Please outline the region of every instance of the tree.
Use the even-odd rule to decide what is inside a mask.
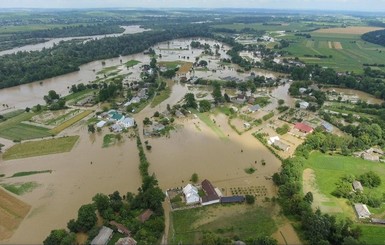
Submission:
[[[95,208],[92,204],[89,204],[81,206],[78,212],[78,218],[76,222],[78,226],[79,230],[84,232],[88,231],[95,225],[97,221],[97,217],[95,212]]]
[[[93,124],[89,124],[88,127],[88,132],[93,133],[95,133],[95,126]]]
[[[223,97],[221,91],[221,87],[219,83],[214,83],[213,86],[213,92],[212,94],[214,98],[215,103],[218,104],[223,102]]]
[[[199,102],[199,111],[202,112],[206,112],[210,110],[211,108],[211,103],[207,100],[202,100],[200,101]]]
[[[198,174],[197,173],[193,173],[191,177],[191,181],[194,183],[197,183],[198,181]]]
[[[198,64],[199,66],[206,67],[208,64],[208,62],[204,60],[200,60]]]
[[[312,192],[307,192],[305,196],[304,195],[304,200],[309,203],[312,203],[313,201],[313,196]]]
[[[198,105],[197,105],[194,94],[192,93],[187,93],[184,97],[185,102],[184,107],[187,108],[191,108],[196,109]]]
[[[231,101],[229,95],[226,93],[224,93],[224,99],[226,102],[230,102]]]
[[[370,188],[377,187],[380,185],[381,185],[381,180],[379,176],[375,173],[373,171],[369,171],[369,172],[363,174],[358,177],[360,178],[358,178],[361,182],[363,186],[370,187]]]
[[[43,242],[44,245],[55,245],[60,244],[62,240],[66,237],[68,233],[63,229],[59,229],[61,230],[52,230],[50,234]]]
[[[156,68],[157,60],[154,58],[152,58],[150,63],[150,67],[152,68]]]
[[[92,198],[92,199],[99,213],[100,214],[101,214],[106,210],[107,210],[110,204],[109,201],[109,197],[106,195],[99,193]]]
[[[255,200],[255,196],[251,195],[247,195],[245,196],[246,200],[246,203],[249,204],[254,204]]]
[[[286,102],[282,99],[279,99],[278,102],[279,105],[282,105]]]
[[[147,117],[145,117],[144,121],[143,119],[143,124],[146,125],[151,125],[152,123],[152,121]]]

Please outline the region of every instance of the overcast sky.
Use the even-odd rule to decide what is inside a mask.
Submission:
[[[302,9],[325,10],[346,10],[369,11],[385,11],[385,0],[0,0],[0,8],[116,8],[134,8],[138,7],[147,8],[184,8],[188,7],[205,8],[261,8],[284,9]]]

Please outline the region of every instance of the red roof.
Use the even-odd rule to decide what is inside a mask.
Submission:
[[[153,211],[149,209],[145,210],[142,214],[140,214],[138,218],[139,218],[139,220],[143,223],[149,219],[153,213]]]
[[[296,123],[294,127],[295,128],[302,132],[307,133],[311,133],[313,130],[313,128],[303,123]]]

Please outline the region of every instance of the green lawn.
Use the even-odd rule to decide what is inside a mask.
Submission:
[[[36,126],[23,123],[23,121],[27,121],[31,119],[36,114],[32,113],[28,113],[24,112],[26,113],[19,114],[1,123],[0,124],[0,137],[12,140],[23,140],[39,138],[50,136],[51,134],[47,128],[41,127]]]
[[[362,231],[362,235],[360,239],[362,241],[366,242],[366,244],[370,245],[375,244],[379,245],[381,244],[385,244],[385,226],[362,225],[361,225],[358,227],[360,227]]]
[[[153,108],[160,104],[161,103],[169,97],[171,93],[171,88],[168,86],[163,90],[158,93],[151,102],[150,107]]]
[[[87,110],[78,114],[66,121],[54,128],[50,130],[50,133],[55,135],[59,133],[65,129],[71,126],[84,118],[93,112],[92,110]]]
[[[220,138],[223,139],[227,139],[227,137],[223,132],[217,125],[218,124],[214,123],[212,119],[210,119],[210,114],[209,112],[201,113],[197,112],[199,111],[194,110],[193,113],[197,114],[197,115],[201,121],[205,123],[208,127],[212,129],[215,134]]]
[[[290,52],[292,57],[298,57],[309,64],[317,64],[335,69],[339,71],[352,71],[362,73],[363,69],[363,64],[366,63],[372,64],[374,63],[381,64],[385,63],[383,52],[385,52],[385,48],[381,46],[365,42],[361,39],[359,35],[345,34],[337,34],[315,33],[313,31],[311,39],[291,35],[284,37],[292,42],[289,47],[284,49],[289,52]],[[329,42],[340,42],[342,46],[342,49],[334,49],[329,47]],[[321,59],[316,57],[305,57],[305,55],[320,55],[333,56],[330,58],[325,58]],[[385,71],[385,67],[380,69]]]
[[[142,62],[135,60],[130,60],[125,63],[126,67],[132,67]]]
[[[254,206],[247,206],[244,204],[239,204],[244,206],[240,210],[238,205],[216,206],[218,205],[191,209],[177,211],[171,212],[171,218],[172,222],[171,231],[169,235],[169,244],[198,244],[200,240],[203,231],[210,231],[224,237],[232,238],[237,235],[240,239],[255,238],[261,236],[269,236],[275,232],[277,228],[275,221],[272,219],[272,215],[270,210],[266,208]],[[224,209],[219,212],[215,210],[219,208]]]
[[[1,184],[2,187],[10,192],[11,192],[17,195],[22,195],[28,192],[32,192],[31,191],[39,186],[40,185],[35,182],[27,182],[23,183],[7,184]]]
[[[3,160],[7,160],[37,156],[67,152],[71,151],[73,147],[79,138],[79,136],[68,136],[70,137],[65,137],[53,139],[49,139],[38,141],[34,141],[21,143],[13,146],[6,151],[3,155]]]

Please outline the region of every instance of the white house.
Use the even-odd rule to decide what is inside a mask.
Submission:
[[[97,128],[101,128],[108,122],[101,120],[103,121],[98,122],[96,125]]]
[[[302,101],[298,104],[300,105],[300,109],[307,109],[309,107],[309,103],[305,101]]]
[[[129,128],[134,126],[135,124],[135,120],[132,118],[128,117],[127,116],[124,120],[119,122],[119,124],[125,128]]]
[[[277,136],[272,136],[274,137],[270,137],[268,141],[268,143],[269,145],[274,144],[275,141],[279,141],[281,139]]]
[[[183,192],[185,196],[186,202],[187,205],[199,203],[200,202],[200,198],[198,193],[198,189],[194,186],[190,184],[187,185],[187,186],[183,188]]]

